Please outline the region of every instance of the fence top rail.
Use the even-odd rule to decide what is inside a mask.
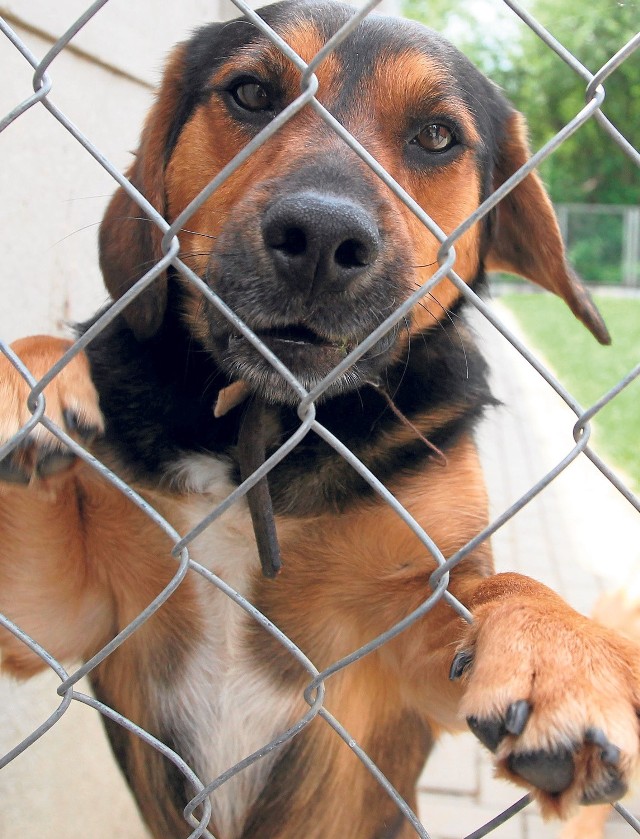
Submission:
[[[619,214],[629,212],[634,212],[640,210],[640,204],[593,204],[572,202],[574,203],[556,203],[555,206],[557,210],[567,209],[575,212],[592,213],[602,213]]]

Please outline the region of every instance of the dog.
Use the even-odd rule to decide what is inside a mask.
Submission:
[[[323,706],[349,732],[347,744],[321,716],[214,791],[209,831],[219,839],[406,839],[415,829],[348,744],[359,744],[411,808],[416,805],[416,780],[439,733],[468,727],[494,754],[498,774],[531,791],[545,815],[565,817],[580,803],[610,802],[622,796],[638,759],[640,660],[636,644],[578,614],[544,585],[517,573],[495,574],[486,539],[450,569],[448,589],[474,616],[470,624],[443,599],[382,646],[325,679]],[[345,368],[315,400],[316,424],[248,499],[232,505],[189,544],[190,558],[244,595],[322,671],[410,616],[430,595],[436,561],[421,539],[327,441],[336,436],[386,486],[447,557],[454,555],[488,524],[487,498],[472,431],[492,402],[484,360],[464,322],[461,288],[447,277],[415,303],[406,317]],[[241,319],[307,390],[315,388],[438,269],[439,240],[308,104],[233,172],[181,226],[178,258]],[[180,534],[187,533],[299,427],[300,392],[172,262],[72,359],[46,389],[47,415],[137,491]],[[176,575],[175,541],[122,492],[40,426],[1,463],[0,610],[59,660],[88,660],[143,611]],[[369,15],[316,67],[318,101],[369,151],[447,236],[529,159],[525,123],[501,92],[440,36],[415,23]],[[192,568],[163,606],[90,672],[96,697],[177,753],[206,784],[272,740],[308,713],[309,670],[258,623]],[[300,95],[301,72],[254,24],[244,20],[206,26],[172,51],[127,178],[170,223],[246,145]],[[609,341],[606,327],[565,257],[552,206],[537,175],[531,173],[455,242],[455,271],[472,289],[483,290],[487,270],[510,270],[559,295],[601,343]],[[196,791],[175,764],[110,718],[105,722],[114,753],[155,839],[190,836],[184,810]],[[162,232],[119,187],[100,226],[100,259],[106,287],[115,302],[163,257]],[[354,12],[340,3],[285,0],[258,13],[308,63]],[[0,440],[10,440],[29,416],[26,383],[7,359],[2,359]],[[37,379],[67,351],[69,341],[38,336],[15,342],[14,351]],[[26,645],[4,629],[0,638],[4,671],[26,679],[45,665]]]

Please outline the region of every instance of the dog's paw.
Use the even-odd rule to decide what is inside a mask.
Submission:
[[[545,596],[517,595],[484,603],[474,614],[476,619],[453,660],[450,678],[464,680],[464,692],[461,709],[473,734],[495,754],[497,774],[531,790],[545,815],[568,816],[577,805],[613,802],[624,795],[639,758],[640,648],[576,613],[541,585]]]
[[[91,379],[87,359],[83,353],[79,353],[63,369],[44,390],[46,405],[45,415],[70,436],[85,446],[91,443],[103,430],[104,425],[97,394]],[[38,479],[52,478],[68,471],[77,459],[68,447],[42,425],[39,424],[0,461],[0,482],[15,484],[29,484]],[[16,368],[4,354],[0,354],[0,446],[14,439],[32,417],[28,404],[30,387]],[[72,342],[52,337],[36,336],[15,342],[11,348],[37,381],[62,357]]]

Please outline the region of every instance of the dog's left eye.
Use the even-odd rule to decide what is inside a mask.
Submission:
[[[443,124],[438,123],[434,123],[428,125],[418,133],[414,141],[424,149],[431,152],[443,152],[456,145],[458,141],[455,134],[450,128]]]
[[[237,85],[230,91],[236,103],[245,110],[255,112],[272,110],[273,106],[273,101],[271,96],[265,86],[258,82],[250,81],[246,81]]]

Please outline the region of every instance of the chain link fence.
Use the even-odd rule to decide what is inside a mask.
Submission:
[[[516,2],[503,2],[548,45],[585,84],[585,104],[581,111],[448,238],[377,162],[315,98],[317,84],[314,71],[361,20],[375,9],[376,1],[367,2],[307,65],[243,0],[233,0],[234,5],[275,44],[302,74],[301,95],[259,133],[209,184],[172,224],[168,224],[92,141],[56,105],[55,75],[50,65],[108,0],[92,3],[42,58],[33,54],[6,21],[0,23],[2,34],[33,70],[33,89],[0,121],[0,132],[34,108],[45,109],[100,167],[133,198],[146,216],[163,231],[163,257],[131,290],[109,308],[44,377],[37,382],[4,341],[0,349],[31,385],[32,419],[0,451],[0,459],[19,446],[38,425],[42,425],[131,500],[170,538],[176,563],[175,576],[158,597],[95,656],[71,673],[7,617],[0,615],[0,624],[28,647],[59,677],[59,704],[55,712],[0,760],[0,769],[26,751],[62,718],[73,702],[87,705],[164,755],[193,788],[193,797],[184,814],[193,837],[212,837],[207,827],[212,812],[208,797],[215,789],[281,744],[294,738],[313,718],[320,717],[344,740],[379,782],[382,791],[391,797],[419,837],[429,838],[428,813],[423,824],[400,797],[370,758],[323,704],[325,680],[392,639],[442,601],[466,620],[472,619],[468,611],[448,590],[449,571],[480,543],[493,535],[552,483],[575,459],[587,457],[634,509],[640,512],[640,501],[589,445],[591,419],[640,374],[639,364],[595,404],[584,409],[544,365],[502,321],[491,306],[476,296],[456,273],[454,247],[460,237],[587,120],[599,121],[606,142],[615,143],[640,166],[640,156],[601,112],[607,78],[640,47],[640,35],[620,47],[620,51],[593,75]],[[213,192],[221,187],[238,167],[302,108],[310,108],[349,146],[441,242],[439,270],[317,386],[308,392],[276,357],[181,259],[179,232]],[[347,367],[376,344],[427,293],[447,276],[466,300],[516,349],[575,414],[575,446],[543,477],[454,556],[445,557],[422,528],[346,446],[316,420],[315,403]],[[299,399],[300,427],[270,458],[187,534],[179,534],[149,503],[47,418],[43,390],[82,349],[171,264],[284,376]],[[293,450],[309,431],[316,433],[338,452],[410,528],[439,566],[432,579],[432,592],[415,612],[366,646],[320,672],[298,647],[239,592],[189,557],[193,540]],[[309,711],[293,726],[215,779],[198,777],[185,759],[144,730],[79,688],[79,681],[98,666],[165,604],[189,572],[198,574],[248,614],[266,633],[270,633],[308,673],[309,682],[305,695]],[[469,839],[484,837],[531,803],[527,795],[468,835]],[[619,803],[616,808],[629,824],[629,834],[640,833],[640,823]]]

